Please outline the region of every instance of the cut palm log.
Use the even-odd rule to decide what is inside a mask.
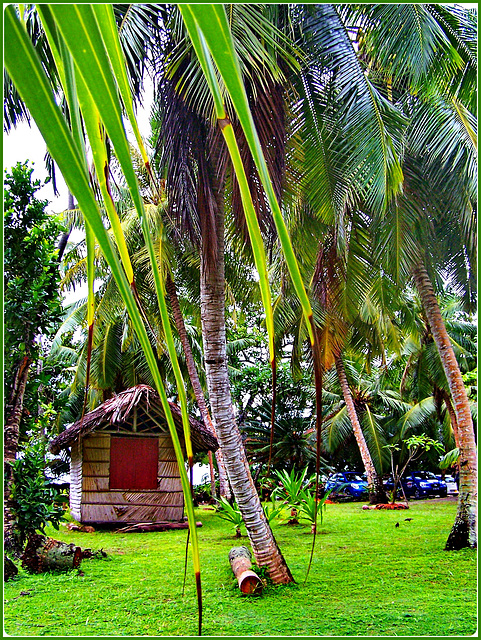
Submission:
[[[24,552],[21,558],[22,562],[22,567],[32,573],[39,573],[51,571],[65,571],[78,568],[82,560],[82,552],[81,548],[73,544],[67,544],[45,536],[37,534],[33,534],[29,538]]]
[[[260,595],[263,588],[263,583],[259,576],[252,570],[251,552],[248,548],[244,546],[232,548],[229,553],[229,560],[234,574],[238,581],[239,588],[244,595]]]

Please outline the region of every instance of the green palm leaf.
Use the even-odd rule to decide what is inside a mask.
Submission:
[[[197,534],[188,478],[184,467],[182,450],[153,351],[150,344],[131,289],[110,239],[104,227],[98,206],[88,182],[83,158],[54,99],[50,86],[31,44],[11,5],[5,12],[5,43],[9,53],[5,57],[6,67],[44,138],[51,154],[57,163],[71,192],[75,195],[88,225],[94,233],[113,274],[133,322],[161,398],[177,458],[182,482],[193,545],[194,566],[199,597],[199,626],[201,621],[200,570]],[[93,86],[97,108],[108,121],[116,136],[116,129],[123,128],[115,84],[109,73],[110,66],[90,8],[64,5],[59,13],[59,5],[52,5],[51,10],[78,66],[83,68],[83,76],[90,91]],[[89,47],[78,46],[80,41],[75,25],[82,29]],[[121,157],[128,145],[124,135],[124,143],[119,143]],[[90,49],[90,57],[86,55],[86,49]],[[89,67],[92,71],[92,77],[89,76]]]

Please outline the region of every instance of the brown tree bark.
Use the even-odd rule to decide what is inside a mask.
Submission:
[[[16,576],[18,573],[18,569],[11,559],[8,556],[4,555],[4,580],[5,582]]]
[[[240,432],[236,423],[230,390],[226,350],[224,249],[224,225],[222,204],[218,202],[215,217],[216,260],[209,259],[206,251],[201,251],[201,315],[205,364],[211,410],[231,487],[242,515],[258,566],[267,566],[272,581],[276,584],[294,582],[293,577],[278,546],[265,516],[251,475]]]
[[[183,349],[190,381],[194,392],[195,398],[205,424],[212,432],[217,437],[216,431],[206,404],[203,390],[201,386],[192,352],[178,298],[175,284],[170,275],[171,274],[167,274],[166,283],[166,290],[168,294],[172,309],[176,326]],[[215,453],[218,467],[220,496],[230,500],[231,496],[221,451],[219,448]],[[209,457],[211,477],[212,498],[215,498],[215,479],[213,471],[212,456],[211,451]]]
[[[458,508],[454,524],[445,546],[446,550],[458,549],[466,547],[476,548],[477,544],[476,526],[477,514],[477,468],[476,447],[473,424],[467,394],[461,374],[439,307],[429,276],[423,264],[419,262],[413,269],[414,281],[417,289],[445,372],[453,402],[453,406],[456,417],[457,442],[460,450],[459,463],[460,476],[459,482]]]
[[[344,366],[341,355],[335,358],[336,370],[341,387],[346,409],[349,417],[367,476],[370,504],[387,503],[387,498],[382,481],[378,475],[371,457],[357,414],[353,398],[350,391]]]
[[[238,582],[239,587],[242,593],[246,595],[258,595],[262,592],[263,586],[262,580],[259,577],[252,569],[251,554],[248,548],[244,546],[232,548],[229,553],[229,561],[233,572]]]
[[[12,464],[16,457],[18,446],[20,424],[23,413],[23,403],[31,362],[28,353],[18,365],[8,403],[6,407],[6,419],[4,429],[4,550],[10,552],[15,556],[19,556],[20,552],[19,542],[14,534],[14,518],[10,499],[12,480]]]

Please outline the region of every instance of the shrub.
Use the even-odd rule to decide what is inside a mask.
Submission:
[[[243,523],[242,515],[236,502],[234,502],[232,506],[226,499],[222,497],[219,501],[219,503],[216,508],[216,511],[221,518],[227,521],[232,523],[235,527],[236,537],[241,537],[241,532],[240,527]]]
[[[63,503],[66,499],[58,490],[49,485],[44,473],[45,465],[45,448],[43,442],[31,441],[22,450],[19,457],[12,463],[13,481],[11,496],[12,506],[12,512],[15,518],[15,534],[19,540],[20,546],[22,548],[28,536],[38,531],[44,534],[46,525],[50,524],[58,530],[59,524],[63,519],[64,512]]]

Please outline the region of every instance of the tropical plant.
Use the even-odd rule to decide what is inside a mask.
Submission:
[[[25,542],[30,535],[38,531],[45,534],[45,527],[49,524],[58,530],[60,521],[64,520],[66,496],[61,496],[59,490],[50,486],[45,476],[46,458],[45,443],[35,437],[20,450],[18,458],[12,463],[13,473],[13,479],[11,491],[11,508],[14,519],[14,534],[17,538],[17,553],[23,549]]]
[[[418,460],[427,452],[432,448],[439,452],[443,451],[443,444],[423,434],[421,435],[414,435],[407,438],[402,441],[402,446],[395,444],[384,445],[389,450],[391,461],[391,467],[394,484],[392,492],[392,503],[394,504],[398,487],[400,485],[407,503],[407,498],[402,487],[401,480],[407,467],[410,463]]]
[[[409,119],[403,168],[405,178],[403,194],[391,206],[382,220],[378,218],[375,224],[377,240],[375,250],[385,268],[402,285],[411,277],[417,289],[448,381],[461,448],[460,492],[458,499],[458,512],[446,548],[476,547],[476,456],[474,432],[468,400],[458,365],[440,311],[435,292],[439,273],[455,282],[465,293],[467,302],[473,302],[476,257],[475,253],[476,236],[473,225],[476,207],[476,152],[477,142],[475,112],[476,106],[472,98],[475,87],[474,77],[477,63],[473,43],[476,38],[475,15],[459,7],[446,13],[443,8],[425,6],[421,12],[406,9],[404,13],[412,19],[421,17],[426,27],[434,20],[435,28],[420,31],[428,47],[423,47],[423,56],[430,57],[429,51],[442,46],[446,55],[426,60],[417,73],[407,65],[397,77],[396,69],[404,56],[391,57],[396,46],[395,39],[388,36],[385,20],[399,11],[393,8],[376,8],[371,12],[360,8],[365,23],[379,19],[380,31],[366,31],[361,49],[379,82],[385,85],[389,100],[399,104]]]
[[[270,501],[267,501],[262,505],[265,516],[270,524],[277,516],[281,514],[283,510],[283,506],[277,504],[274,496],[271,496]]]
[[[10,515],[9,499],[11,472],[11,465],[15,460],[21,433],[25,438],[27,427],[24,417],[24,403],[31,371],[39,368],[42,352],[42,336],[46,337],[52,334],[60,320],[62,310],[59,289],[60,278],[58,268],[57,240],[62,228],[59,218],[48,214],[46,208],[48,203],[37,199],[35,195],[41,186],[40,181],[32,178],[33,168],[19,162],[5,177],[4,204],[4,283],[5,355],[5,396],[4,459],[5,494],[6,502],[4,536],[5,546],[7,550],[11,542],[15,547],[15,541],[10,539],[12,521]],[[35,418],[38,410],[39,400],[38,393],[34,393],[28,407]],[[40,382],[39,375],[34,375],[37,388]]]
[[[276,487],[272,494],[275,498],[283,500],[285,504],[294,509],[298,507],[301,501],[301,494],[304,487],[312,481],[312,478],[306,478],[308,470],[306,466],[302,471],[298,472],[293,468],[289,474],[285,469],[279,471],[275,470],[275,474],[280,482],[280,486]]]
[[[314,493],[308,490],[301,490],[301,501],[299,504],[299,518],[303,518],[307,520],[311,523],[311,531],[313,534],[318,521],[322,524],[324,515],[326,508],[326,502],[331,494],[332,490],[327,491],[322,498],[318,498]]]
[[[229,501],[222,497],[221,497],[216,507],[216,513],[223,519],[233,524],[235,528],[236,538],[240,538],[242,536],[240,527],[244,524],[242,515],[236,502],[230,505]]]

